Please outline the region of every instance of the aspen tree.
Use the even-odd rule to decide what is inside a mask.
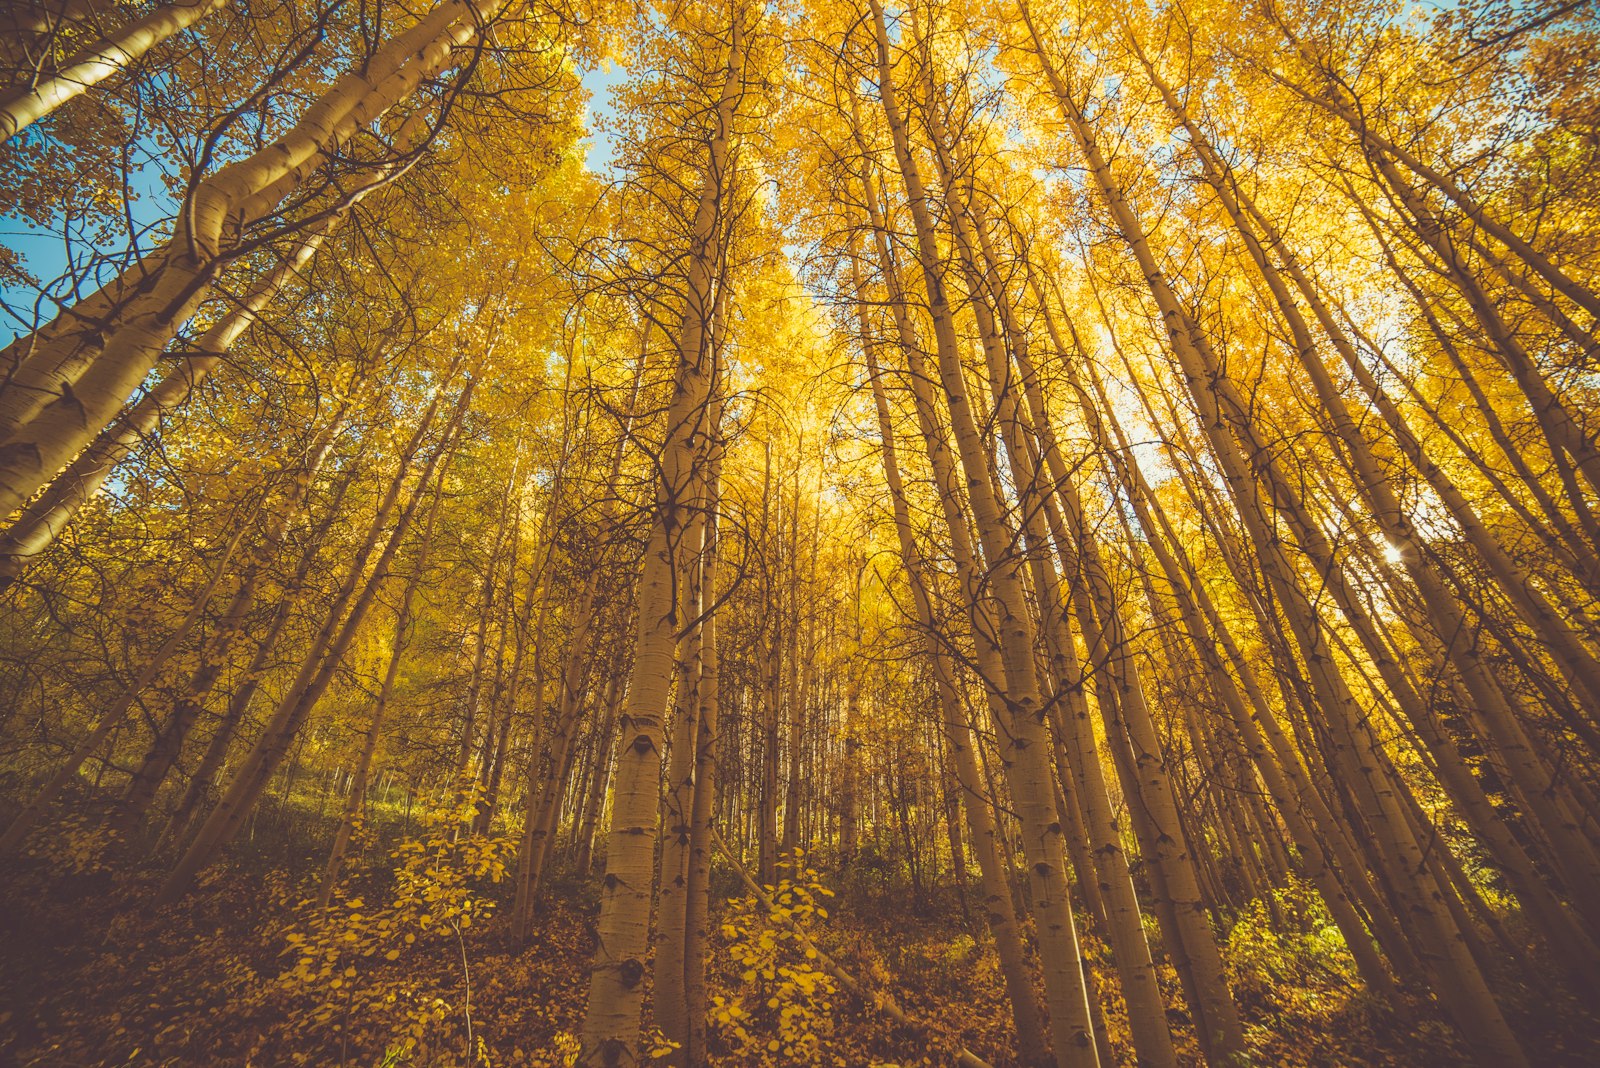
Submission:
[[[226,4],[229,0],[176,0],[157,6],[144,16],[88,47],[31,85],[0,93],[0,143],[5,141],[107,78],[134,65],[148,52],[170,38],[188,29]]]
[[[708,488],[703,479],[689,488],[687,505],[691,514],[678,545],[681,573],[678,582],[682,602],[676,614],[681,626],[678,642],[672,730],[662,814],[660,881],[656,907],[655,968],[662,981],[655,986],[654,1015],[666,1039],[678,1045],[666,1058],[673,1064],[691,1064],[689,1046],[690,1019],[685,981],[687,964],[688,884],[698,742],[705,596],[703,557],[706,545]],[[708,417],[707,445],[719,433],[715,421]],[[718,372],[713,364],[707,375],[714,383]],[[699,359],[711,360],[709,353]]]
[[[591,867],[594,841],[598,830],[601,811],[608,792],[612,767],[615,761],[615,743],[618,711],[624,695],[625,673],[613,654],[609,683],[604,702],[604,714],[596,739],[596,757],[594,771],[576,833],[576,853],[572,867],[579,876],[587,876]]]
[[[1047,737],[1033,655],[1034,633],[1017,564],[1008,558],[1013,538],[996,499],[963,378],[932,220],[899,105],[888,48],[888,32],[882,7],[869,0],[876,39],[878,89],[917,232],[919,257],[936,334],[939,371],[975,522],[989,567],[987,579],[998,608],[1000,645],[1005,673],[1005,698],[1011,714],[1005,745],[1007,765],[1023,826],[1023,843],[1043,959],[1052,1044],[1060,1066],[1097,1064],[1080,953],[1066,888],[1062,823],[1055,809]]]
[[[403,462],[388,489],[368,533],[297,676],[225,792],[159,890],[153,902],[158,906],[174,903],[188,892],[199,872],[215,860],[218,851],[235,836],[315,704],[326,689],[371,606],[442,457],[448,449],[470,405],[475,381],[468,379],[443,430],[443,439],[431,452],[387,539],[380,536],[400,497],[406,479],[408,462]],[[433,419],[440,397],[438,393],[407,447],[406,460],[414,455]],[[367,563],[380,540],[384,542],[363,582]]]
[[[297,468],[286,500],[277,507],[263,533],[262,544],[254,550],[241,569],[238,585],[207,643],[202,662],[157,735],[119,802],[109,825],[126,835],[134,831],[164,780],[177,761],[188,734],[202,710],[199,700],[210,690],[255,598],[267,559],[281,547],[314,479],[328,456],[345,414],[342,410],[319,433],[303,463]]]
[[[1034,53],[1052,87],[1065,122],[1089,164],[1097,188],[1124,239],[1137,258],[1166,324],[1172,349],[1179,359],[1190,394],[1201,413],[1201,423],[1227,476],[1228,486],[1260,556],[1285,604],[1286,611],[1334,729],[1345,735],[1337,747],[1338,756],[1364,761],[1350,768],[1349,786],[1367,790],[1363,802],[1387,857],[1397,890],[1420,922],[1419,939],[1426,945],[1432,979],[1459,1026],[1481,1044],[1484,1059],[1525,1065],[1525,1058],[1452,921],[1436,902],[1437,887],[1426,871],[1423,854],[1383,766],[1380,748],[1343,679],[1334,668],[1318,620],[1260,513],[1256,488],[1239,445],[1230,435],[1230,420],[1218,407],[1228,383],[1214,372],[1215,361],[1203,355],[1201,334],[1183,312],[1148,247],[1141,226],[1116,183],[1075,97],[1047,53],[1025,4],[1021,8],[1033,45]]]
[[[971,832],[970,838],[979,867],[985,914],[996,948],[1010,1001],[1021,1059],[1028,1064],[1048,1063],[1034,987],[1027,968],[1004,861],[997,843],[994,819],[978,769],[971,730],[956,694],[948,657],[940,642],[924,575],[925,567],[911,527],[888,404],[865,313],[865,298],[859,278],[859,269],[852,260],[852,270],[857,273],[857,312],[862,348],[877,413],[883,469],[890,492],[900,549],[933,672],[942,724],[962,790],[962,800]],[[903,320],[905,310],[898,299],[892,305],[897,320]]]
[[[963,787],[979,861],[992,861],[984,886],[985,901],[1012,1004],[1020,1047],[1025,1057],[1043,1056],[1044,1040],[1038,1024],[1027,1016],[1036,1013],[1032,983],[1026,971],[1020,936],[1016,935],[1006,858],[1012,854],[988,804],[976,813],[972,807],[987,797],[992,805],[997,795],[992,781],[981,777],[977,764],[966,765],[979,752],[970,737],[971,727],[955,689],[955,681],[942,646],[930,647],[936,688],[947,678],[949,687],[937,690],[957,771],[969,777]],[[907,364],[907,378],[957,570],[969,605],[980,605],[981,579],[960,495],[956,469],[937,416],[932,390],[933,378],[922,357],[919,342],[909,316],[908,301],[887,236],[887,224],[868,169],[861,186],[900,348]],[[973,609],[972,639],[979,673],[985,680],[990,712],[998,726],[1009,722],[1009,712],[994,683],[1004,678],[1004,667],[995,638],[995,622],[979,607]],[[892,426],[887,437],[880,424],[886,466],[893,455]],[[864,157],[871,155],[860,135],[860,116],[852,116]],[[927,598],[926,580],[915,580],[913,595]],[[863,347],[868,359],[876,361],[863,326]],[[913,556],[906,563],[914,578],[921,572]],[[875,389],[880,388],[879,377],[868,368]],[[931,601],[927,624],[933,623]],[[931,642],[938,632],[927,630]],[[863,297],[857,288],[858,309]]]
[[[690,806],[688,853],[684,892],[686,903],[683,961],[683,999],[687,1026],[682,1051],[684,1064],[697,1065],[707,1061],[707,973],[711,904],[712,847],[715,833],[715,807],[719,777],[719,747],[721,736],[721,688],[718,636],[718,521],[724,445],[720,391],[713,382],[710,423],[713,429],[706,461],[703,541],[699,557],[703,620],[701,628],[692,801]],[[714,369],[720,362],[713,353]]]
[[[1414,526],[1322,362],[1309,327],[1289,291],[1288,283],[1266,256],[1264,244],[1278,249],[1289,272],[1299,273],[1298,288],[1365,391],[1382,405],[1372,380],[1302,272],[1295,272],[1282,240],[1224,169],[1223,163],[1142,52],[1138,53],[1150,78],[1185,131],[1191,146],[1202,161],[1208,183],[1213,186],[1272,293],[1295,341],[1294,348],[1355,467],[1358,489],[1426,602],[1437,633],[1447,638],[1464,630],[1463,609],[1431,567]],[[1430,482],[1480,551],[1510,598],[1550,645],[1567,676],[1587,693],[1593,708],[1600,689],[1600,662],[1578,644],[1577,638],[1488,535],[1469,506],[1434,464],[1429,463],[1402,428],[1402,447],[1432,474]],[[1470,643],[1451,642],[1448,651],[1475,699],[1503,716],[1511,713]],[[1404,428],[1389,404],[1384,416],[1392,427]]]
[[[623,713],[596,952],[592,966],[580,1059],[583,1064],[633,1064],[639,1061],[639,1034],[657,842],[663,717],[672,676],[672,657],[680,624],[674,581],[704,436],[709,388],[707,335],[711,325],[723,206],[732,177],[733,124],[744,87],[746,16],[736,7],[729,10],[730,44],[690,235],[684,282],[686,300],[676,338],[676,364],[650,533],[638,589],[638,626],[630,684]]]
[[[285,283],[308,263],[337,221],[337,216],[302,242],[289,259],[263,277],[240,303],[197,340],[194,354],[163,376],[160,382],[128,409],[50,483],[49,489],[17,517],[0,541],[0,589],[13,582],[36,557],[48,547],[83,506],[96,495],[112,471],[157,424],[162,415],[179,407],[274,299]]]
[[[375,754],[381,739],[387,711],[400,665],[404,658],[412,624],[415,596],[425,570],[432,547],[443,494],[443,479],[449,468],[448,458],[442,468],[421,540],[405,583],[391,638],[391,648],[386,667],[376,695],[338,829],[329,852],[317,900],[318,908],[328,908],[335,890],[349,845],[367,798],[368,783]]]
[[[1468,629],[1463,609],[1430,565],[1417,532],[1324,365],[1309,328],[1282,277],[1268,259],[1256,231],[1221,170],[1220,161],[1184,113],[1174,95],[1145,58],[1146,71],[1185,130],[1221,200],[1269,287],[1293,337],[1295,350],[1357,474],[1358,489],[1427,605],[1434,631],[1447,643],[1447,653],[1480,708],[1506,731],[1513,715],[1503,694],[1482,663],[1474,643],[1454,639]],[[1518,846],[1503,830],[1451,743],[1419,697],[1405,703],[1415,710],[1413,716],[1435,753],[1459,803],[1479,808],[1482,814],[1473,822],[1479,834],[1495,844],[1495,853],[1551,928],[1553,945],[1576,935],[1580,944],[1587,939],[1563,918],[1564,908],[1550,898]],[[1522,599],[1532,608],[1537,594],[1529,593]],[[1569,861],[1583,855],[1563,852]]]
[[[337,512],[358,470],[354,465],[337,484],[322,521],[314,525],[292,574],[284,581],[278,602],[242,674],[242,682],[230,697],[184,793],[157,839],[157,850],[170,843],[185,841],[203,806],[214,803],[213,787],[231,746],[236,731],[252,703],[280,641],[308,587],[308,579],[333,526]],[[230,610],[227,627],[220,627],[179,701],[186,706],[180,715],[197,715],[222,675],[230,648],[243,635],[244,603],[236,600],[241,609],[236,619]],[[259,579],[242,585],[236,599],[250,586],[249,599],[253,601]]]
[[[1104,454],[1115,468],[1151,548],[1164,571],[1192,645],[1213,679],[1213,687],[1270,789],[1299,852],[1309,880],[1318,888],[1370,988],[1391,993],[1394,984],[1382,961],[1374,955],[1369,934],[1344,887],[1346,879],[1366,880],[1348,852],[1341,872],[1332,856],[1344,839],[1333,818],[1310,783],[1252,671],[1202,584],[1191,578],[1196,572],[1138,467],[1103,388],[1090,365],[1093,402],[1083,403],[1083,410]],[[1241,682],[1236,687],[1216,651],[1219,643],[1239,675]],[[1115,433],[1115,441],[1105,440],[1105,425]],[[1240,699],[1240,688],[1249,696],[1249,707]]]
[[[1436,168],[1374,129],[1362,112],[1362,101],[1354,95],[1345,79],[1285,22],[1275,3],[1263,3],[1264,15],[1289,38],[1298,59],[1316,75],[1319,84],[1313,92],[1285,82],[1299,97],[1331,114],[1345,124],[1375,158],[1381,171],[1399,186],[1408,185],[1395,168],[1398,163],[1444,195],[1459,210],[1553,288],[1593,316],[1600,320],[1600,293],[1573,278],[1556,263],[1481,204],[1442,169]]]
[[[761,773],[757,818],[757,876],[762,885],[773,885],[777,882],[778,830],[778,782],[781,706],[781,671],[784,660],[781,654],[784,632],[782,612],[769,612],[771,635],[765,675],[761,715]],[[781,512],[775,515],[774,503],[781,500],[781,491],[773,497],[771,442],[764,446],[762,508],[760,528],[763,551],[763,593],[767,604],[775,604],[781,551]]]
[[[482,27],[500,12],[506,0],[449,0],[433,8],[415,25],[385,42],[362,67],[345,73],[275,142],[200,181],[186,203],[173,239],[31,335],[16,339],[0,356],[13,367],[0,396],[0,512],[11,513],[56,474],[106,426],[154,366],[164,346],[201,305],[222,270],[242,251],[241,239],[364,128],[410,96],[423,81],[438,74],[465,49],[477,48]],[[392,179],[395,172],[386,162],[368,172],[365,192]]]
[[[13,854],[25,841],[44,813],[78,772],[86,760],[108,740],[133,709],[135,703],[150,685],[198,623],[225,576],[251,525],[253,515],[241,524],[226,544],[207,581],[177,626],[143,665],[133,682],[124,688],[65,762],[12,820],[0,840],[0,855]],[[251,511],[259,511],[265,500],[258,500]]]

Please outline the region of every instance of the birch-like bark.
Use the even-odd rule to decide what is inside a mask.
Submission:
[[[1041,952],[1054,1053],[1061,1068],[1093,1068],[1098,1064],[1082,961],[1068,895],[1062,821],[1056,808],[1044,708],[1034,662],[1034,629],[1009,529],[992,483],[987,457],[967,392],[951,308],[945,290],[940,250],[924,187],[900,109],[889,52],[889,36],[881,4],[869,0],[875,33],[878,89],[916,229],[920,263],[935,331],[939,376],[950,412],[951,425],[988,571],[988,586],[999,610],[999,642],[1004,670],[1004,696],[1010,711],[1009,730],[1003,731],[1002,750],[1023,830],[1022,840]]]
[[[107,78],[134,65],[152,49],[194,25],[226,4],[229,0],[177,0],[157,6],[143,17],[95,43],[28,87],[22,87],[0,94],[0,144],[9,139],[66,103],[81,95]]]
[[[720,719],[721,715],[717,612],[713,609],[702,622],[697,702],[694,782],[689,818],[688,864],[685,889],[686,907],[683,964],[683,987],[687,1029],[682,1062],[693,1067],[707,1062],[707,948],[709,943],[711,857],[715,827],[714,815],[719,776]],[[705,526],[701,560],[701,587],[703,603],[717,605],[718,523],[723,442],[718,428],[710,445],[705,481]],[[720,410],[713,414],[712,427],[721,428]],[[719,410],[721,400],[714,396],[712,404]]]
[[[659,980],[654,986],[653,1016],[664,1037],[678,1047],[663,1058],[669,1068],[689,1065],[689,1020],[686,985],[688,904],[687,889],[697,758],[700,671],[703,652],[702,614],[704,597],[702,557],[706,531],[706,489],[703,476],[690,488],[690,516],[679,544],[680,575],[678,581],[682,602],[677,615],[683,629],[678,642],[672,730],[662,810],[659,893],[657,898],[654,966]],[[714,418],[709,422],[709,435],[716,436],[718,430]]]
[[[857,318],[865,362],[877,412],[884,474],[890,493],[902,558],[933,673],[942,726],[961,787],[961,801],[969,824],[972,849],[979,866],[985,916],[992,935],[1009,999],[1022,1063],[1031,1066],[1050,1063],[1035,992],[1017,922],[1006,866],[998,847],[993,815],[978,767],[971,730],[957,694],[949,660],[938,633],[926,576],[926,567],[913,533],[898,458],[894,429],[867,319],[864,289],[857,278]],[[893,295],[899,286],[892,285],[891,300],[897,321],[908,327],[903,304]],[[885,271],[893,271],[893,264],[885,262]],[[941,484],[953,474],[945,471]],[[882,232],[875,227],[875,235],[881,240]]]
[[[302,241],[292,256],[262,278],[238,306],[200,337],[192,354],[188,353],[144,396],[101,433],[88,448],[51,481],[48,490],[24,510],[0,539],[0,590],[12,584],[48,548],[88,501],[95,497],[114,468],[156,427],[162,416],[180,407],[277,295],[289,279],[308,263],[340,218],[340,214]]]
[[[1392,783],[1375,770],[1382,763],[1381,744],[1338,670],[1317,613],[1294,577],[1294,570],[1262,511],[1253,474],[1229,428],[1244,431],[1222,407],[1221,396],[1233,387],[1216,371],[1217,360],[1202,349],[1209,344],[1186,314],[1150,250],[1143,229],[1112,174],[1078,100],[1046,52],[1026,3],[1018,3],[1038,60],[1056,98],[1061,114],[1089,165],[1092,180],[1130,251],[1134,254],[1160,311],[1189,393],[1262,564],[1280,597],[1337,742],[1335,754],[1344,766],[1343,783],[1356,794],[1389,863],[1389,873],[1416,926],[1436,988],[1458,1026],[1473,1039],[1486,1063],[1521,1066],[1528,1062],[1447,912],[1439,907],[1437,892]],[[1265,457],[1255,450],[1249,462],[1260,465]]]
[[[605,711],[596,740],[596,763],[576,835],[575,874],[583,878],[589,874],[593,856],[593,848],[603,806],[609,791],[611,772],[615,762],[616,721],[620,704],[624,697],[623,689],[625,675],[620,664],[616,664],[611,673],[605,701]]]
[[[14,512],[94,439],[144,380],[168,342],[201,306],[247,230],[266,217],[353,137],[446,68],[461,50],[477,43],[482,28],[508,0],[446,0],[412,27],[383,44],[366,63],[340,77],[300,118],[290,130],[269,145],[202,180],[184,207],[173,239],[34,334],[17,339],[0,354],[7,375],[0,396],[0,515]],[[368,192],[394,172],[388,162],[369,174]]]
[[[403,592],[392,635],[390,656],[374,702],[360,754],[354,769],[340,824],[329,852],[318,897],[318,908],[327,909],[337,885],[349,844],[366,801],[367,788],[371,767],[381,738],[386,714],[400,666],[404,659],[411,627],[415,595],[427,566],[443,495],[441,483],[450,463],[446,460],[436,487],[425,530]]]
[[[184,794],[157,839],[156,852],[169,843],[186,841],[202,808],[215,802],[214,784],[226,758],[238,726],[249,709],[276,652],[277,645],[308,587],[308,578],[336,521],[342,504],[359,470],[364,447],[347,467],[327,501],[325,515],[312,528],[292,574],[281,586],[275,607],[243,673],[238,687],[231,695]],[[220,627],[181,699],[198,717],[206,699],[222,676],[232,644],[243,634],[244,612],[230,626]]]
[[[582,1065],[633,1065],[640,1062],[639,1036],[654,885],[664,713],[673,674],[673,655],[680,624],[674,582],[709,413],[710,382],[707,338],[713,317],[715,275],[724,221],[724,204],[732,177],[733,124],[743,90],[744,30],[741,13],[734,9],[728,63],[720,92],[685,263],[685,305],[676,341],[677,357],[652,520],[638,590],[638,631],[615,773],[613,815],[580,1057]]]
[[[1009,295],[1001,281],[999,261],[974,198],[970,203],[956,189],[956,166],[936,110],[929,108],[929,126],[944,176],[956,244],[978,299],[972,302],[1002,428],[1023,494],[1024,525],[1030,541],[1041,548],[1054,542],[1067,575],[1099,575],[1098,551],[1086,529],[1076,491],[1059,448],[1028,353],[1028,339],[1017,323]],[[1082,669],[1058,591],[1063,587],[1048,554],[1040,551],[1030,558],[1047,646],[1066,708],[1055,719],[1068,714],[1077,733],[1066,745],[1081,782],[1103,889],[1109,897],[1108,930],[1129,1014],[1130,1029],[1141,1060],[1154,1066],[1176,1063],[1164,1005],[1100,767],[1094,736],[1088,725]],[[1211,1031],[1222,1035],[1239,1029],[1214,941],[1188,899],[1175,912],[1184,928],[1168,935],[1198,945],[1188,956],[1208,968],[1197,984],[1207,1000],[1195,1009],[1214,1021]],[[1148,861],[1172,869],[1187,864],[1187,855],[1175,849],[1182,836],[1159,837]],[[1144,781],[1123,784],[1129,797],[1160,788],[1171,794],[1160,760],[1146,761]],[[1194,890],[1177,871],[1172,880],[1186,895]],[[1058,520],[1057,500],[1066,509],[1066,527]],[[1095,637],[1084,635],[1096,663]],[[1033,457],[1035,442],[1044,464]]]

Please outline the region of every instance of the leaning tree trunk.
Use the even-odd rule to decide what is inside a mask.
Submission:
[[[343,75],[277,140],[201,181],[185,205],[176,234],[169,242],[39,330],[10,344],[0,355],[9,373],[0,393],[0,515],[14,512],[104,429],[153,368],[165,346],[202,305],[222,271],[246,248],[242,235],[265,219],[356,136],[479,41],[483,26],[508,0],[448,0],[376,50],[362,66]],[[397,168],[387,160],[364,174],[369,190],[391,180]]]
[[[134,65],[152,49],[196,24],[208,15],[226,5],[229,0],[178,0],[173,3],[159,5],[142,18],[120,29],[80,52],[29,87],[21,87],[0,95],[0,143],[7,140],[107,78]]]
[[[437,395],[413,437],[361,547],[296,678],[287,691],[262,734],[234,776],[228,788],[154,898],[155,906],[173,904],[187,893],[199,873],[237,833],[311,711],[332,680],[345,653],[371,607],[431,481],[441,457],[449,449],[469,407],[475,382],[470,379],[461,392],[452,416],[419,475],[416,487],[403,509],[363,585],[362,576],[406,481],[411,459],[432,422],[438,399]]]
[[[363,745],[355,767],[340,824],[329,852],[318,897],[318,908],[327,908],[337,885],[349,845],[365,803],[371,766],[382,735],[385,718],[401,663],[404,659],[412,621],[414,599],[428,561],[443,497],[443,477],[449,466],[447,458],[440,474],[427,522],[411,571],[406,580],[392,635],[389,661],[375,698]]]
[[[252,605],[266,565],[278,551],[328,453],[344,416],[342,410],[317,436],[307,458],[297,466],[287,498],[276,507],[259,546],[254,548],[241,571],[237,588],[202,649],[200,665],[177,700],[125,790],[108,825],[124,836],[134,833],[163,783],[180,756],[186,739],[202,711],[200,697],[211,688],[222,669],[228,649],[241,630]]]

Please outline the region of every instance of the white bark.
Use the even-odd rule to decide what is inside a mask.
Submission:
[[[142,18],[107,37],[75,56],[30,89],[20,89],[0,96],[0,142],[7,140],[112,75],[131,66],[158,45],[189,28],[211,13],[224,6],[229,0],[179,0],[174,3],[161,5]]]

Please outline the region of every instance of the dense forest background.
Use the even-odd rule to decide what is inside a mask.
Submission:
[[[0,1062],[22,1065],[788,1065],[1141,1066],[1594,1065],[1600,1052],[1600,9],[1559,0],[1155,0],[1131,6],[1076,0],[674,0],[18,0],[0,13],[0,658]]]

